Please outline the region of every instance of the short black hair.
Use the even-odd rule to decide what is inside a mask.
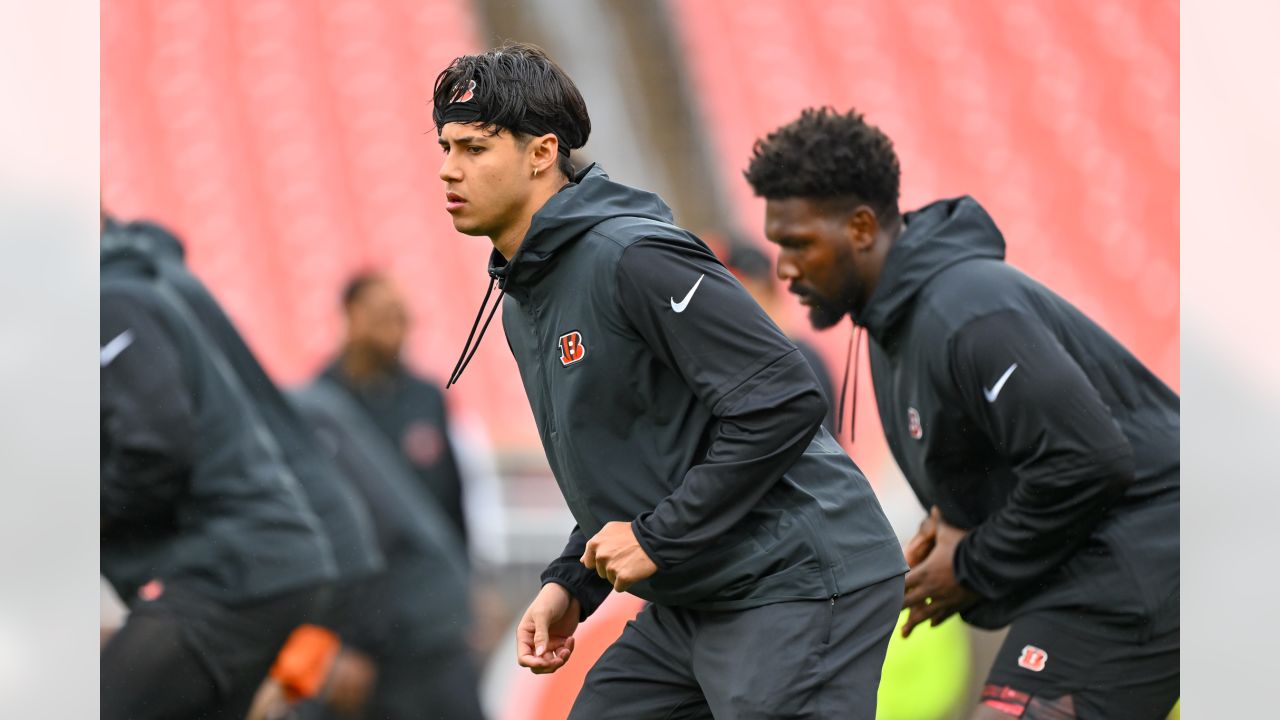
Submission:
[[[900,165],[891,140],[877,127],[869,124],[854,109],[842,114],[829,107],[803,109],[799,118],[779,128],[754,144],[751,159],[744,175],[757,195],[769,199],[804,198],[814,200],[830,200],[842,206],[860,202],[871,206],[882,221],[897,217],[900,186]]]
[[[573,178],[574,170],[567,151],[584,147],[590,134],[591,124],[585,101],[573,81],[540,47],[523,43],[509,43],[488,52],[458,57],[436,77],[433,95],[433,118],[438,132],[443,128],[445,108],[457,98],[467,93],[474,94],[467,102],[474,105],[477,121],[484,123],[487,131],[494,133],[501,129],[509,130],[518,138],[554,133],[564,151],[559,159],[558,168],[567,178]]]
[[[342,292],[342,303],[344,308],[349,310],[360,298],[368,288],[386,281],[385,275],[374,271],[363,271],[353,276],[346,284]]]

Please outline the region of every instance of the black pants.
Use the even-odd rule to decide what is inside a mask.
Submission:
[[[1180,694],[1180,629],[1177,623],[1178,604],[1174,603],[1152,622],[1159,630],[1145,634],[1130,628],[1118,628],[1114,635],[1097,631],[1097,623],[1082,622],[1082,617],[1069,611],[1055,610],[1032,613],[1015,620],[994,662],[983,691],[982,703],[1018,717],[1147,720],[1164,720]]]
[[[197,593],[173,586],[157,599],[136,603],[124,625],[111,639],[101,653],[100,706],[102,720],[194,719],[205,720],[242,720],[278,652],[292,630],[313,615],[328,597],[325,588],[310,588],[232,606],[217,603]]]
[[[898,576],[836,599],[784,602],[735,612],[702,612],[651,604],[639,613],[590,671],[569,717],[575,720],[689,720],[715,717],[740,720],[841,718],[851,720],[874,719],[881,671],[888,643],[902,605],[904,578]]]

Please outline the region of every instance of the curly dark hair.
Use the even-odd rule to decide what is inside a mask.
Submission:
[[[900,167],[892,142],[878,127],[866,123],[862,115],[853,110],[842,114],[829,107],[803,109],[799,118],[779,128],[754,144],[751,158],[744,175],[757,196],[769,199],[801,198],[832,201],[844,209],[862,202],[872,207],[881,221],[892,219],[899,214]]]
[[[474,120],[483,123],[487,132],[495,133],[502,129],[510,131],[519,139],[551,133],[557,136],[562,152],[557,167],[569,179],[575,174],[567,152],[585,145],[590,134],[591,124],[585,101],[573,81],[540,47],[524,43],[509,43],[488,52],[458,57],[436,77],[433,93],[433,119],[439,132],[445,122],[445,110],[458,96],[470,96],[466,104],[474,108]]]

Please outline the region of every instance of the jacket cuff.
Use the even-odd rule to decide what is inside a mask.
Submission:
[[[583,566],[579,565],[575,567],[568,563],[553,563],[541,573],[542,586],[553,582],[565,588],[580,604],[580,621],[585,619],[595,612],[613,589],[605,580]]]
[[[1002,593],[996,591],[980,579],[980,572],[974,565],[973,554],[971,546],[972,533],[968,533],[958,544],[953,559],[953,574],[959,584],[980,596],[985,600],[997,599]]]

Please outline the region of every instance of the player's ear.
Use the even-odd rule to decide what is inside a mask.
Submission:
[[[859,205],[847,216],[846,228],[854,249],[860,252],[870,250],[874,245],[876,236],[878,232],[878,219],[873,209],[865,205]]]
[[[540,136],[535,136],[530,139],[528,145],[528,155],[531,165],[531,174],[536,178],[554,170],[557,164],[558,154],[558,137],[553,133],[548,133]]]

